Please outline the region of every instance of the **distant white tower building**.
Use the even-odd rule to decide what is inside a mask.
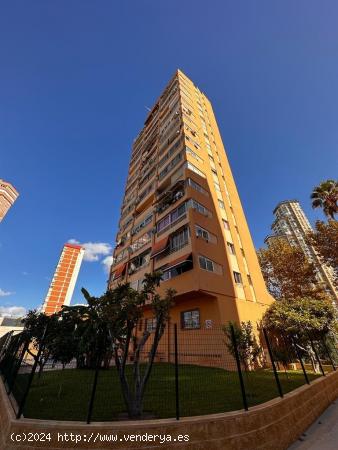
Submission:
[[[274,239],[277,237],[285,237],[291,245],[299,245],[303,250],[305,254],[315,265],[317,272],[318,281],[325,284],[325,287],[327,291],[334,299],[338,305],[338,292],[333,281],[334,279],[332,269],[321,263],[318,255],[313,247],[307,244],[306,239],[306,234],[310,231],[314,231],[310,224],[310,223],[300,205],[298,200],[286,200],[279,203],[276,207],[273,212],[276,218],[271,227],[274,233],[273,235],[266,237],[265,241],[267,245]]]

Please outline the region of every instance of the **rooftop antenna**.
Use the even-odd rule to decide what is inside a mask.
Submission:
[[[149,107],[145,106],[146,109],[149,113],[151,110]]]

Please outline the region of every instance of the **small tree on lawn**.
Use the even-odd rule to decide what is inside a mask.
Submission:
[[[106,301],[106,295],[99,297],[93,297],[82,287],[82,292],[87,302],[87,305],[64,306],[59,314],[65,324],[65,327],[69,327],[69,330],[73,329],[72,335],[75,347],[75,355],[78,368],[87,368],[94,369],[98,361],[98,354],[100,353],[105,361],[108,359],[106,366],[109,367],[109,361],[108,355],[111,354],[111,340],[109,336],[109,318],[104,317],[104,305]]]
[[[57,319],[56,325],[53,329],[53,335],[50,341],[50,357],[54,363],[61,362],[63,369],[68,364],[76,357],[77,353],[78,343],[75,337],[75,325],[73,321],[68,319],[70,317],[63,315],[62,311],[57,314]]]
[[[121,284],[115,288],[106,292],[101,298],[91,297],[84,289],[83,291],[88,303],[98,302],[100,319],[106,326],[111,344],[111,348],[122,391],[123,396],[129,417],[134,419],[141,418],[143,411],[143,400],[160,340],[163,335],[169,316],[169,312],[175,292],[168,289],[165,296],[161,297],[156,291],[161,279],[161,273],[146,274],[141,292],[131,288],[129,283]],[[143,308],[146,303],[151,307],[156,323],[152,341],[145,366],[141,368],[141,354],[151,334],[147,329],[139,336],[135,335],[138,322],[143,316]],[[127,362],[132,360],[132,369]]]
[[[223,330],[227,338],[226,345],[231,354],[235,359],[235,348],[234,343],[232,338],[232,334],[231,327],[233,327],[235,337],[237,346],[237,349],[240,361],[244,367],[246,372],[249,370],[256,361],[261,351],[261,350],[256,340],[256,338],[253,332],[253,327],[251,321],[241,322],[240,326],[235,322],[229,321],[224,327],[223,325]]]

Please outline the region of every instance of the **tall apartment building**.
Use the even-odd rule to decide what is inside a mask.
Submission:
[[[178,70],[150,112],[140,133],[134,140],[114,253],[109,282],[111,288],[123,281],[129,281],[134,288],[139,289],[145,273],[157,270],[163,271],[163,280],[160,287],[162,293],[169,287],[176,290],[175,305],[171,311],[170,320],[181,325],[181,329],[210,328],[215,323],[224,323],[230,320],[250,320],[256,323],[273,299],[267,292],[251,237],[212,108],[208,99],[182,72]],[[148,327],[152,326],[151,311],[145,311]]]
[[[61,310],[62,305],[70,305],[71,300],[82,261],[84,253],[84,249],[79,245],[67,243],[64,246],[51,283],[46,297],[42,307],[42,311],[49,315],[57,312]]]
[[[1,179],[0,180],[0,222],[2,221],[8,211],[14,203],[19,195],[19,194],[12,184]]]
[[[313,230],[307,217],[302,209],[298,200],[287,200],[279,203],[274,210],[273,213],[276,217],[271,227],[274,233],[266,238],[265,241],[268,246],[272,239],[283,237],[292,245],[298,245],[301,247],[305,254],[315,265],[317,272],[318,281],[323,283],[328,293],[338,302],[338,292],[334,284],[332,270],[328,267],[322,264],[314,248],[306,243],[306,235],[308,232]]]

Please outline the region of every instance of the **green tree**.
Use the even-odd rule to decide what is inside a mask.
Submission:
[[[291,299],[301,297],[321,298],[324,294],[324,288],[318,282],[316,275],[316,270],[314,264],[307,259],[302,249],[298,246],[290,245],[286,239],[282,238],[275,238],[270,244],[268,248],[259,249],[257,253],[263,276],[268,289],[272,296],[278,300],[284,298]]]
[[[56,314],[51,315],[47,315],[36,310],[30,310],[22,321],[24,325],[24,330],[30,338],[34,348],[28,348],[28,352],[38,364],[39,368],[39,376],[40,376],[45,365],[50,357],[53,338],[57,332],[56,329],[58,320]],[[42,351],[39,359],[37,358],[40,347]]]
[[[323,336],[331,331],[335,331],[337,326],[335,309],[329,299],[315,299],[311,298],[303,298],[283,299],[270,305],[263,317],[263,326],[267,329],[278,334],[286,333],[291,335],[304,336],[307,340],[309,335],[314,336],[318,335]]]
[[[231,355],[236,358],[235,347],[232,336],[232,332],[231,328],[233,328],[236,341],[239,358],[241,363],[244,367],[246,372],[249,370],[256,361],[261,351],[253,332],[253,327],[251,321],[243,322],[239,325],[235,322],[230,321],[225,325],[223,327],[223,331],[226,336],[226,344],[227,348]]]
[[[93,297],[82,287],[82,292],[87,302],[87,305],[64,306],[59,314],[66,327],[71,331],[75,346],[75,356],[78,368],[95,368],[97,364],[98,353],[106,357],[111,347],[111,339],[109,333],[109,325],[108,320],[104,315],[104,308],[107,298],[107,293],[100,297]]]
[[[53,334],[50,338],[49,351],[50,349],[50,357],[54,363],[60,362],[64,368],[68,364],[77,356],[78,343],[75,337],[75,326],[74,322],[67,317],[62,316],[62,311],[57,314],[57,321],[54,327],[52,332]]]
[[[164,332],[169,316],[169,312],[175,292],[169,289],[162,298],[156,291],[161,281],[161,273],[146,274],[141,292],[131,288],[129,283],[120,284],[100,297],[92,297],[86,290],[82,289],[83,294],[89,306],[64,307],[62,313],[63,317],[68,316],[76,325],[75,336],[78,343],[78,360],[82,358],[86,366],[92,366],[99,356],[109,362],[112,355],[120,382],[122,393],[129,417],[135,419],[141,418],[143,411],[143,401],[146,389],[151,373],[159,342]],[[146,362],[141,361],[142,352],[151,335],[146,329],[139,337],[136,332],[138,322],[143,316],[143,308],[146,304],[152,309],[156,324]],[[132,360],[132,370],[130,375],[129,364]]]
[[[311,195],[312,205],[313,208],[322,208],[325,216],[334,220],[334,215],[338,213],[338,182],[334,180],[329,179],[322,182],[317,186],[313,190]]]

